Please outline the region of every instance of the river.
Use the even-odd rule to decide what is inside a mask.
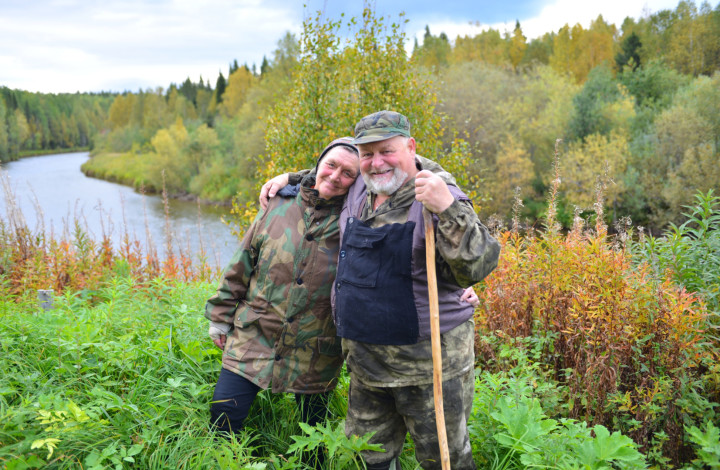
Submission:
[[[100,241],[103,233],[109,233],[117,249],[125,231],[147,248],[148,234],[161,259],[165,257],[166,221],[162,197],[157,195],[143,195],[126,186],[98,179],[86,177],[79,168],[90,156],[87,152],[29,157],[0,165],[0,170],[9,183],[15,205],[19,208],[31,230],[35,231],[43,229],[58,235],[69,228],[71,234],[75,219],[95,240]],[[179,246],[184,248],[196,255],[202,245],[211,266],[221,267],[227,264],[239,243],[229,227],[220,218],[229,215],[228,209],[178,200],[169,200],[169,225],[176,253]],[[0,187],[0,217],[7,222],[9,201]]]

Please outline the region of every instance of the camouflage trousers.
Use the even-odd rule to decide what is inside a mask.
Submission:
[[[402,451],[408,431],[414,441],[416,458],[423,469],[441,469],[440,454],[436,425],[432,383],[418,386],[392,387],[379,388],[365,385],[351,375],[346,425],[346,434],[360,436],[373,431],[377,432],[369,442],[383,445],[386,452],[374,452],[364,451],[362,455],[368,465],[387,462],[399,456]],[[466,374],[443,382],[443,401],[451,466],[455,470],[475,469],[467,425],[471,410],[474,391],[474,371],[471,370]]]

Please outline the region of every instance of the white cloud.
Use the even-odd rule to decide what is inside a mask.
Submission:
[[[277,42],[286,31],[298,31],[301,25],[300,9],[284,8],[258,0],[216,0],[201,2],[186,0],[165,0],[150,2],[123,0],[92,3],[66,1],[44,2],[43,9],[29,1],[26,8],[0,6],[0,65],[0,85],[32,91],[59,92],[114,90],[163,87],[183,81],[187,76],[196,81],[200,76],[214,83],[220,70],[227,76],[228,64],[235,58],[239,63],[260,64],[264,55],[270,58]]]
[[[81,0],[1,0],[0,5],[0,86],[40,92],[117,91],[164,87],[189,77],[196,82],[200,76],[214,84],[219,72],[226,74],[229,62],[235,59],[240,63],[259,66],[264,56],[270,59],[278,41],[288,31],[300,33],[305,12],[300,0],[134,0],[105,0],[101,2]],[[638,19],[646,8],[653,12],[666,8],[674,9],[678,0],[545,0],[548,4],[533,18],[520,18],[525,35],[530,38],[557,30],[565,24],[580,23],[585,27],[600,14],[609,22],[619,26],[627,15]],[[482,25],[450,20],[442,11],[442,3],[436,5],[439,10],[429,12],[420,2],[405,15],[411,21],[405,27],[411,44],[416,37],[421,43],[426,23],[435,35],[445,32],[452,41],[458,36],[478,34],[483,28],[491,27],[502,32],[514,29],[514,23]],[[476,0],[466,0],[469,19],[477,10]]]
[[[530,39],[537,38],[548,32],[556,32],[566,24],[572,26],[578,23],[586,28],[601,14],[607,23],[614,24],[619,28],[626,17],[631,17],[637,19],[664,9],[673,9],[677,6],[678,0],[607,0],[603,1],[563,0],[556,0],[543,7],[540,13],[534,17],[519,19],[524,35]],[[471,24],[467,22],[436,21],[428,23],[431,31],[434,35],[445,32],[452,41],[458,36],[475,35],[484,30],[491,28],[498,30],[502,33],[506,31],[512,32],[515,26],[515,22],[488,24]],[[413,33],[421,44],[424,30]]]

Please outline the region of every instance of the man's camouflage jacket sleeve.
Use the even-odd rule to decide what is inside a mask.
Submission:
[[[500,251],[499,242],[490,234],[488,229],[480,221],[469,200],[461,199],[455,199],[451,206],[438,215],[438,222],[436,232],[436,250],[445,263],[437,263],[440,274],[446,278],[454,278],[460,287],[469,287],[480,281],[493,271],[497,265]]]
[[[226,323],[233,325],[233,321],[238,304],[246,298],[251,276],[256,265],[260,242],[254,237],[264,217],[265,212],[260,212],[243,238],[240,247],[233,256],[224,273],[216,293],[207,301],[205,309],[205,317],[212,321]]]

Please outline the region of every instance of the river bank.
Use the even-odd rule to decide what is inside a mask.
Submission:
[[[91,149],[87,146],[82,147],[75,147],[63,149],[56,149],[34,150],[25,150],[21,151],[18,155],[18,159],[36,156],[40,156],[58,154],[74,153],[83,152],[89,152]]]
[[[128,186],[141,193],[159,195],[163,193],[162,181],[159,182],[155,174],[159,172],[157,165],[148,159],[146,155],[129,152],[123,153],[104,153],[92,154],[88,160],[81,166],[81,170],[86,176],[120,184]],[[183,190],[174,189],[166,186],[167,196],[172,199],[191,202],[208,206],[214,206],[229,209],[232,205],[232,195],[223,199],[211,199]]]
[[[90,158],[87,152],[28,157],[4,164],[2,168],[3,180],[7,179],[5,197],[0,199],[0,217],[8,221],[10,209],[23,215],[31,232],[50,231],[55,233],[72,232],[74,224],[78,223],[98,240],[107,234],[116,248],[120,245],[121,239],[126,235],[146,249],[156,244],[160,258],[167,256],[166,240],[170,237],[174,241],[176,252],[179,247],[194,256],[201,251],[205,252],[213,264],[224,265],[237,248],[238,240],[231,227],[222,221],[230,216],[227,207],[208,205],[177,199],[168,200],[166,205],[161,196],[135,191],[132,187],[84,175],[79,168]]]
[[[152,195],[162,195],[162,188],[158,188],[149,182],[147,175],[142,174],[142,170],[123,168],[113,164],[113,160],[128,160],[127,154],[101,154],[97,156],[91,156],[80,168],[83,174],[88,177],[123,185],[133,188],[138,193]],[[228,209],[233,205],[230,200],[217,201],[203,198],[188,192],[167,192],[167,196],[172,199],[199,204],[206,206],[214,206]],[[139,164],[135,160],[133,164]]]

